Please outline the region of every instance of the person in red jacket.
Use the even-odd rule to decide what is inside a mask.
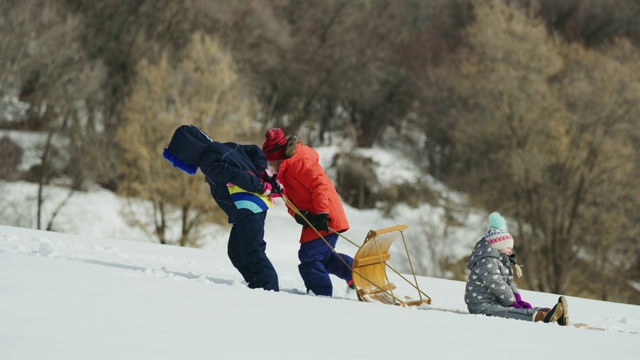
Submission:
[[[319,155],[314,149],[301,143],[297,137],[293,136],[286,137],[280,127],[268,130],[262,149],[266,156],[268,164],[277,174],[275,175],[286,190],[286,196],[302,215],[297,214],[290,206],[287,211],[303,226],[300,239],[299,260],[299,271],[307,289],[317,295],[332,296],[333,286],[329,275],[333,274],[346,281],[349,286],[353,287],[352,271],[353,257],[333,251],[340,233],[349,230],[349,224],[339,196],[333,184],[319,163]]]

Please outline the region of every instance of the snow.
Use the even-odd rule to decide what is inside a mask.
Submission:
[[[42,149],[46,141],[46,134],[33,132],[12,130],[10,131],[4,130],[0,130],[0,138],[7,137],[17,144],[22,147],[24,151],[19,168],[20,171],[27,171],[34,166],[40,164],[41,160]]]
[[[464,312],[464,282],[417,276],[419,287],[432,298],[433,304],[407,308],[356,301],[355,294],[334,277],[334,298],[307,295],[297,270],[298,226],[288,216],[282,203],[268,213],[266,229],[267,252],[279,275],[280,293],[248,289],[226,256],[227,227],[212,226],[205,247],[198,249],[155,244],[128,227],[118,216],[121,204],[117,198],[104,190],[74,196],[59,218],[60,227],[72,229],[62,232],[48,232],[0,224],[0,359],[414,359],[435,358],[458,359],[640,359],[640,306],[568,297],[571,322],[584,322],[604,330],[591,330],[434,310],[438,308]],[[369,229],[396,225],[417,211],[399,211],[396,218],[385,218],[374,211],[362,211],[346,208],[352,227],[345,235],[359,245]],[[0,223],[7,224],[14,210],[22,214],[25,224],[30,218],[25,193],[35,194],[29,184],[22,183],[3,183]],[[522,290],[524,299],[538,306],[553,306],[559,295]],[[415,288],[394,279],[398,293],[417,297]],[[396,241],[390,263],[403,263],[401,242]],[[341,239],[337,250],[353,255],[357,248]],[[466,250],[470,252],[474,237],[466,236]],[[410,224],[407,233],[415,232],[417,224]],[[25,208],[18,209],[20,198]]]
[[[153,242],[152,238],[140,229],[129,226],[124,220],[121,215],[125,201],[106,190],[97,188],[85,193],[79,192],[74,194],[56,216],[53,230],[81,235],[114,238],[131,239],[140,241]],[[430,238],[421,230],[426,227],[437,229],[444,226],[437,220],[445,215],[442,209],[425,204],[418,208],[412,208],[402,205],[396,207],[391,216],[385,216],[376,210],[360,210],[344,205],[351,227],[344,235],[357,244],[361,244],[369,230],[393,226],[399,224],[407,224],[412,231],[406,232],[407,242],[425,244],[424,238]],[[36,228],[36,206],[37,185],[25,182],[0,182],[0,224]],[[281,200],[277,200],[277,206],[269,213],[267,226],[273,228],[273,232],[267,231],[266,237],[269,243],[277,242],[277,247],[268,251],[277,251],[287,257],[298,250],[299,229],[286,212],[284,204]],[[468,217],[469,228],[449,228],[447,239],[441,240],[447,244],[436,256],[444,257],[453,256],[457,258],[468,255],[478,236],[481,236],[486,216],[472,213]],[[44,192],[43,224],[48,222],[56,208],[68,196],[68,189],[56,186],[48,186]],[[207,228],[201,241],[205,248],[225,252],[229,229],[215,224]],[[352,250],[356,248],[345,241],[344,244],[338,243],[338,249]],[[403,247],[392,247],[392,254],[405,254]],[[431,254],[420,251],[424,258],[419,260],[430,263]],[[411,271],[405,262],[398,265],[400,271]],[[211,199],[211,207],[216,205]],[[278,236],[284,232],[287,236]]]

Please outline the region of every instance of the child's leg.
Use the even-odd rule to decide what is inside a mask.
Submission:
[[[331,274],[335,275],[344,280],[348,283],[352,278],[352,274],[353,258],[345,254],[341,253],[337,254],[329,248],[325,258],[324,263],[326,270]],[[337,242],[338,236],[336,233],[325,236],[325,238],[334,250]]]
[[[253,277],[250,266],[247,262],[244,257],[244,245],[242,242],[242,230],[238,226],[234,225],[231,229],[229,238],[227,246],[227,250],[228,256],[230,260],[233,265],[241,274],[246,283],[248,284],[252,281]]]
[[[332,283],[326,268],[324,267],[323,261],[327,255],[326,252],[327,247],[323,240],[319,238],[314,240],[301,244],[298,254],[300,262],[299,267],[299,271],[307,289],[312,291],[317,295],[332,296]]]
[[[345,254],[339,253],[338,255],[334,254],[331,257],[326,267],[329,273],[335,275],[344,280],[348,283],[352,278],[352,274],[353,258]]]
[[[231,231],[229,246],[229,256],[232,262],[245,278],[249,277],[248,286],[251,288],[262,288],[266,290],[278,291],[279,289],[277,274],[272,264],[266,255],[266,243],[264,240],[264,224],[266,212],[255,214],[251,212],[239,218],[234,225]]]
[[[497,303],[488,303],[486,304],[475,304],[468,306],[470,313],[475,314],[483,314],[489,316],[493,316],[514,319],[529,321],[534,321],[535,315],[538,310],[537,306],[532,309],[519,309],[502,305]]]

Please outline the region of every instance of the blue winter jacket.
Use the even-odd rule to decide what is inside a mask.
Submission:
[[[266,211],[272,205],[268,197],[260,195],[264,192],[265,183],[261,180],[260,175],[267,166],[266,158],[260,147],[253,145],[242,145],[230,142],[226,143],[215,142],[205,133],[193,125],[182,125],[176,129],[168,147],[164,149],[163,156],[177,168],[191,175],[196,174],[198,167],[206,177],[211,191],[211,195],[223,211],[228,215],[230,224],[238,219],[240,209],[247,209],[255,213]]]

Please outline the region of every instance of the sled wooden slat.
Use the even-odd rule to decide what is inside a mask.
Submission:
[[[394,241],[403,234],[401,232],[407,229],[407,225],[397,225],[395,226],[377,230],[371,230],[367,235],[363,244],[359,249],[354,257],[353,266],[353,277],[358,296],[363,301],[406,306],[418,306],[425,302],[429,303],[430,299],[413,300],[407,297],[402,300],[392,292],[397,288],[394,284],[389,281],[386,271],[387,267],[386,261],[391,257],[389,250]]]
[[[403,304],[398,301],[396,301],[389,293],[381,292],[379,293],[370,295],[368,294],[361,297],[362,300],[366,302],[375,302],[390,305],[401,305]]]
[[[358,294],[362,296],[362,295],[369,294],[374,294],[387,291],[394,290],[395,290],[396,286],[392,283],[388,283],[383,285],[377,286],[371,286],[364,288],[358,290]]]
[[[382,256],[381,257],[377,255],[369,257],[358,259],[354,259],[353,266],[357,267],[378,263],[382,262],[380,261],[385,261],[390,259],[390,254],[386,253],[388,254],[382,254]]]

